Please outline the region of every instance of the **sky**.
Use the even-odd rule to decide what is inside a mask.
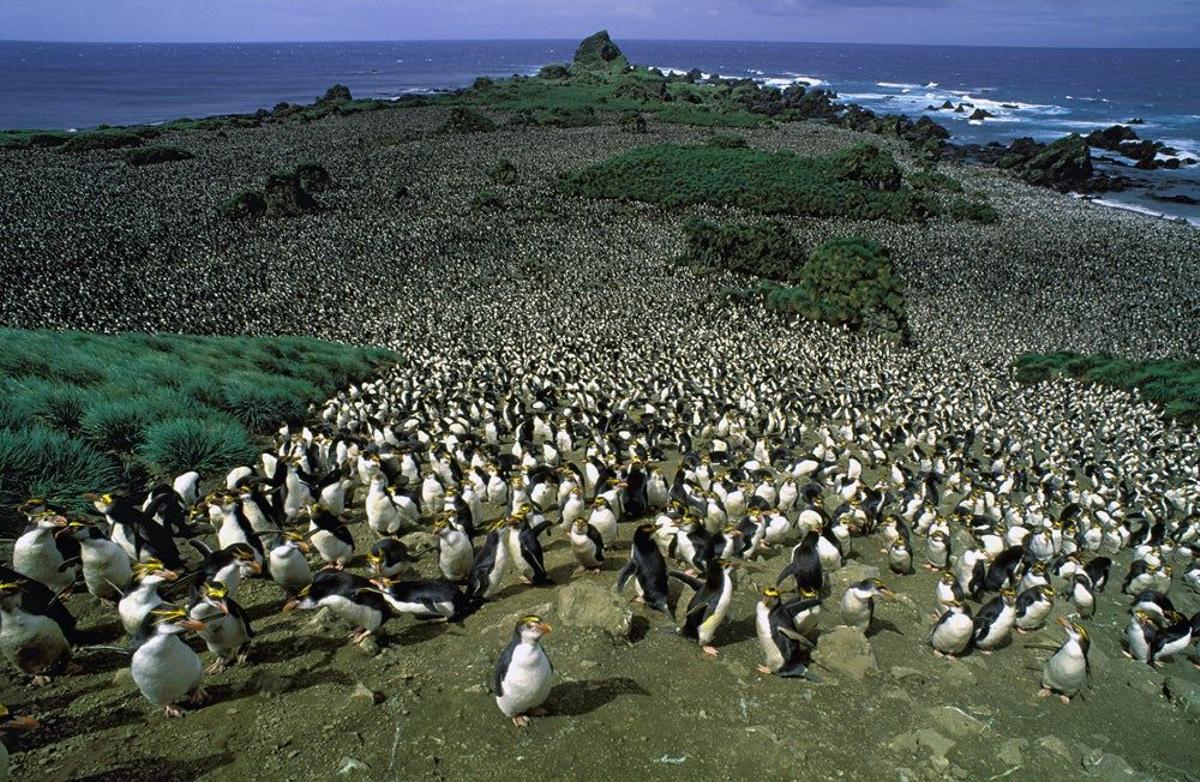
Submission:
[[[139,42],[203,42],[539,38],[576,39],[606,27],[615,39],[769,40],[827,42],[1028,46],[1148,47],[1200,47],[1200,0],[85,0],[0,0],[0,40]]]

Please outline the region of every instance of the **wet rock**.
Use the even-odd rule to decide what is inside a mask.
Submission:
[[[866,579],[881,577],[879,568],[852,561],[830,574],[828,580],[831,600],[840,601],[845,591],[850,585]]]
[[[901,666],[892,666],[889,670],[890,676],[897,681],[903,681],[918,683],[923,683],[927,677],[925,673],[917,669]]]
[[[558,591],[557,614],[563,625],[599,629],[615,639],[627,639],[630,634],[633,616],[624,599],[608,588],[589,581],[576,581]]]
[[[821,635],[813,658],[819,664],[837,673],[843,674],[859,681],[878,671],[877,663],[868,639],[862,631],[851,627],[839,626]]]
[[[961,709],[953,706],[945,705],[931,708],[928,712],[932,724],[954,737],[976,736],[982,734],[986,729],[986,725]]]
[[[339,769],[337,773],[339,775],[361,774],[369,772],[370,768],[367,764],[354,758],[348,757],[343,757],[339,762]]]
[[[923,728],[915,731],[914,734],[918,747],[929,751],[936,757],[940,757],[944,759],[948,752],[955,746],[956,742],[933,729]]]
[[[1069,761],[1073,759],[1074,754],[1065,742],[1056,736],[1046,736],[1041,738],[1036,742],[1039,747],[1047,751],[1057,755],[1064,759]]]

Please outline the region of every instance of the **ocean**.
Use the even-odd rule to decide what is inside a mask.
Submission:
[[[877,111],[917,116],[933,105],[971,103],[996,115],[975,123],[948,110],[926,112],[950,129],[956,142],[986,143],[1030,136],[1043,141],[1139,118],[1138,134],[1172,146],[1184,157],[1200,158],[1200,50],[1119,50],[730,42],[618,40],[632,63],[753,79],[780,86],[798,82],[833,89],[843,99]],[[280,101],[310,102],[334,82],[347,85],[356,97],[392,98],[468,86],[475,77],[535,73],[545,63],[569,61],[577,41],[504,41],[211,44],[84,44],[0,42],[0,128],[86,128],[101,124],[134,124],[270,108]],[[1176,171],[1154,171],[1151,193],[1113,194],[1110,199],[1123,206],[1200,221],[1200,207],[1161,201],[1161,197],[1184,195],[1200,198],[1200,165]]]

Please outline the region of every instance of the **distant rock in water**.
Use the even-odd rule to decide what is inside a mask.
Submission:
[[[573,63],[575,68],[585,70],[624,70],[629,67],[629,63],[619,48],[611,39],[607,31],[603,30],[588,37],[581,42],[575,53]]]
[[[1122,143],[1128,141],[1138,141],[1139,137],[1135,131],[1124,125],[1116,124],[1105,129],[1092,131],[1086,138],[1088,144],[1093,147],[1120,152]]]
[[[326,91],[324,95],[315,101],[318,106],[349,102],[353,99],[349,88],[340,84],[335,84]]]
[[[1079,134],[1072,134],[1047,145],[1039,144],[1032,139],[1024,138],[1014,141],[999,162],[1000,167],[1015,170],[1027,183],[1053,188],[1061,191],[1093,189],[1093,171],[1088,143]]]
[[[982,108],[976,108],[972,114],[967,118],[970,120],[980,121],[994,116],[993,114]]]

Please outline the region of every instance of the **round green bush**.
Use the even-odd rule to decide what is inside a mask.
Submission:
[[[112,461],[79,439],[40,426],[20,430],[0,429],[0,507],[9,508],[33,496],[40,496],[71,509],[82,510],[84,506],[83,494],[92,491],[108,491],[114,487],[119,477],[117,468]]]
[[[81,420],[81,428],[86,437],[98,448],[105,451],[128,451],[142,441],[142,431],[150,420],[144,400],[130,398],[94,400],[88,407]]]
[[[152,474],[165,478],[191,470],[207,473],[219,472],[254,460],[257,451],[246,430],[238,424],[218,419],[178,418],[151,425],[144,431],[144,443],[135,450],[138,458]]]

